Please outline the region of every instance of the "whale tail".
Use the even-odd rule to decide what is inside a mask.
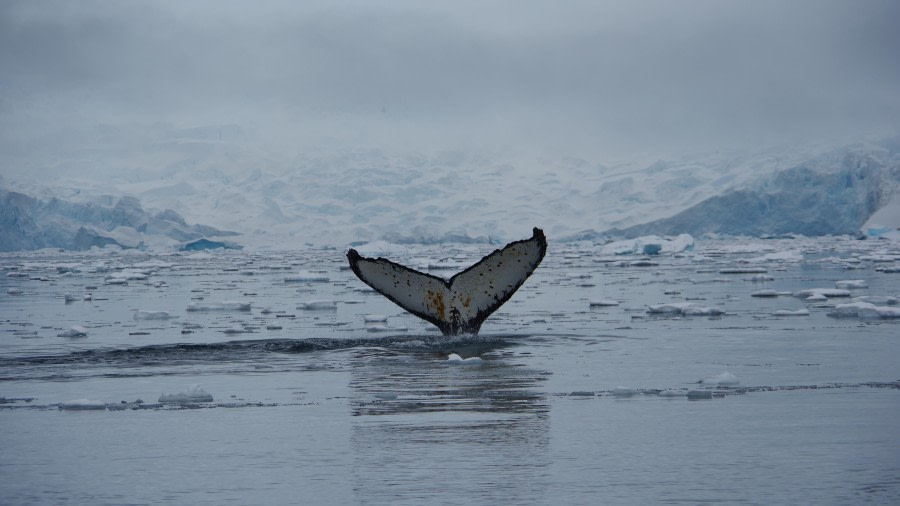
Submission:
[[[374,259],[363,257],[354,249],[350,249],[347,255],[352,271],[366,284],[409,312],[437,326],[444,335],[477,334],[483,322],[497,309],[508,300],[533,272],[546,254],[547,242],[542,230],[534,228],[532,238],[513,242],[487,255],[475,264],[447,280],[433,275],[421,272],[383,258]]]

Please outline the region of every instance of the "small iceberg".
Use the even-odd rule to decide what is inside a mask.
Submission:
[[[301,303],[297,306],[297,309],[308,310],[333,310],[337,309],[337,305],[336,301],[332,300],[314,300]]]
[[[855,317],[867,319],[887,319],[900,318],[900,307],[886,306],[877,306],[874,304],[866,302],[853,302],[848,304],[842,304],[836,305],[832,311],[827,315],[834,317]]]
[[[168,319],[177,318],[177,316],[171,315],[169,311],[157,311],[139,310],[135,310],[133,315],[133,319],[137,321],[144,320],[164,320]]]
[[[205,390],[199,385],[192,385],[188,391],[171,394],[167,394],[163,393],[158,400],[159,403],[164,404],[185,404],[207,402],[213,402],[213,396]]]
[[[823,300],[823,298],[833,298],[850,297],[850,291],[846,289],[833,288],[835,289],[827,288],[814,288],[800,291],[795,293],[794,296],[802,299],[811,300]]]
[[[900,304],[900,300],[896,297],[888,296],[860,296],[858,297],[854,297],[850,302],[866,302],[871,303],[875,305],[891,306]]]
[[[751,293],[751,297],[770,298],[777,297],[782,293],[775,290],[760,290]]]
[[[835,283],[837,289],[863,289],[868,288],[867,282],[864,280],[842,280]]]
[[[452,353],[448,356],[447,363],[453,365],[479,365],[483,364],[483,359],[479,357],[471,357],[464,359],[459,355],[455,353]]]
[[[364,315],[364,322],[369,323],[374,323],[379,322],[386,323],[388,319],[387,315]]]
[[[610,392],[613,396],[618,397],[631,397],[636,395],[640,393],[637,389],[629,388],[620,386],[615,388]]]
[[[740,383],[739,379],[731,373],[726,371],[719,374],[713,377],[704,379],[699,382],[700,383],[709,385],[728,386],[735,386]]]
[[[64,331],[57,334],[57,337],[65,337],[69,338],[80,337],[87,337],[87,331],[84,327],[80,326],[74,326],[69,329]]]
[[[598,299],[589,301],[589,307],[593,307],[619,306],[619,302],[614,300],[602,299]]]
[[[650,306],[647,312],[651,314],[671,314],[689,316],[717,316],[724,315],[725,311],[719,308],[699,306],[689,302],[676,302],[672,303],[654,305]]]
[[[804,309],[799,309],[794,311],[788,310],[778,310],[773,313],[773,316],[781,317],[788,316],[809,316],[810,314],[808,309],[802,308]]]

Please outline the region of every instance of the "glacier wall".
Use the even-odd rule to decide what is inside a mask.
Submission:
[[[237,234],[202,225],[190,225],[179,215],[170,209],[155,214],[144,210],[137,198],[126,196],[117,199],[107,196],[98,197],[89,202],[75,202],[57,197],[44,200],[18,192],[0,189],[0,251],[32,250],[51,247],[72,250],[84,250],[112,245],[127,248],[141,248],[149,246],[172,246],[212,236],[228,236]]]
[[[780,171],[748,188],[731,190],[709,198],[670,217],[622,229],[610,229],[607,234],[634,237],[650,234],[673,235],[686,232],[697,237],[707,233],[752,236],[785,234],[820,235],[859,234],[869,217],[889,202],[900,185],[900,163],[896,149],[886,149],[882,151],[865,153],[842,150],[810,161],[787,170]]]

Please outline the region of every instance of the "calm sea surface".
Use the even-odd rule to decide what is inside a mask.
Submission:
[[[693,252],[649,257],[604,257],[593,244],[552,244],[543,264],[511,300],[484,324],[481,337],[449,339],[367,288],[351,274],[342,251],[318,250],[283,253],[222,252],[168,255],[105,252],[5,254],[0,265],[0,504],[641,504],[674,503],[821,504],[900,504],[900,319],[833,318],[827,314],[850,296],[811,302],[788,294],[811,288],[835,288],[837,281],[863,280],[866,288],[850,288],[851,296],[900,297],[900,273],[884,272],[900,264],[900,246],[885,242],[832,239],[700,241]],[[391,258],[420,267],[443,259],[470,264],[491,250],[487,247],[461,246],[457,248],[419,247]],[[652,305],[677,302],[723,311],[719,317],[648,313]],[[483,359],[473,366],[448,363],[449,353]],[[774,311],[808,309],[806,316],[773,317]],[[761,289],[780,292],[771,298],[750,296]],[[60,337],[77,325],[86,336]],[[766,272],[722,273],[734,268]],[[602,300],[619,302],[611,306],[590,305]]]

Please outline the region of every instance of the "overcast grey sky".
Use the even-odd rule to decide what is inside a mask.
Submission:
[[[892,0],[600,1],[253,1],[0,0],[0,135],[17,140],[48,128],[84,124],[164,121],[186,126],[219,123],[245,123],[297,146],[325,141],[353,147],[364,144],[422,149],[463,146],[525,146],[598,155],[699,150],[898,133],[900,124],[900,2]]]

